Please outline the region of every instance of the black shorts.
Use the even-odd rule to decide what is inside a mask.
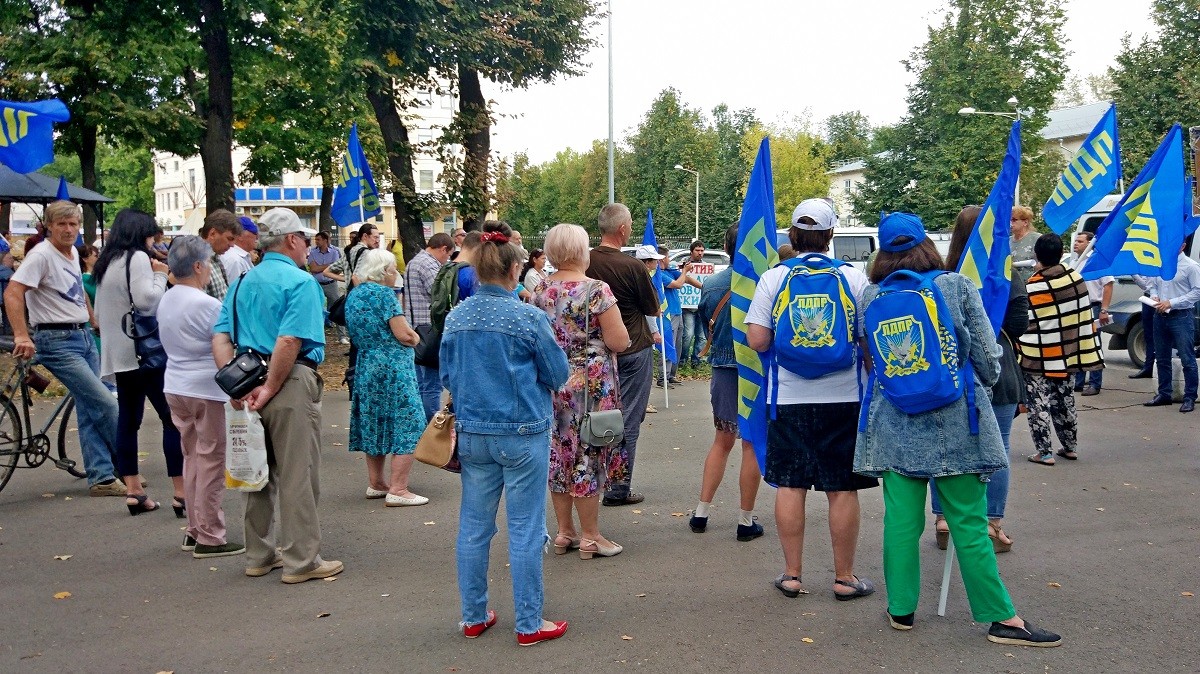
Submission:
[[[878,480],[853,473],[853,463],[860,405],[856,402],[779,405],[775,411],[776,418],[769,421],[765,480],[780,487],[826,491],[853,491],[878,486]]]

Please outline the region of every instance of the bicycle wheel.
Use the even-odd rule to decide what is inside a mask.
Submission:
[[[78,440],[78,432],[70,435],[69,426],[75,405],[73,397],[65,404],[59,426],[57,439],[59,462],[55,463],[76,478],[83,478],[87,475],[82,460],[82,452]],[[72,462],[64,467],[66,461]],[[73,457],[79,457],[78,461]]]
[[[17,411],[10,398],[0,399],[0,491],[5,487],[16,468],[22,449],[23,432]]]

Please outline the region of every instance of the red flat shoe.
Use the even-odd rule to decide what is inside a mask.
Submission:
[[[532,646],[544,641],[552,640],[561,637],[566,633],[568,626],[568,621],[558,621],[553,623],[554,629],[547,630],[543,629],[536,632],[527,634],[521,633],[517,633],[517,639],[519,646]]]
[[[483,634],[486,630],[495,625],[497,621],[497,617],[495,611],[489,609],[486,613],[486,621],[484,622],[471,625],[464,625],[462,628],[464,637],[471,639],[476,638]]]

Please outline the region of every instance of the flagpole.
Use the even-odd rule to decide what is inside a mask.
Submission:
[[[956,553],[953,543],[952,535],[947,547],[942,582],[940,592],[937,613],[940,617],[944,617],[946,613],[946,608],[949,588],[949,584],[952,574],[952,565],[953,559]]]
[[[670,383],[667,374],[666,343],[664,328],[664,322],[663,313],[661,309],[658,318],[659,335],[663,342],[661,349],[662,367],[662,380],[664,392],[664,409],[669,408],[669,389]]]

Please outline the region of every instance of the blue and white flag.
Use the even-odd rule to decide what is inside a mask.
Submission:
[[[1117,128],[1115,102],[1109,108],[1086,139],[1079,151],[1064,170],[1051,197],[1043,208],[1042,215],[1048,226],[1057,234],[1063,234],[1089,209],[1117,188],[1122,174],[1122,168]]]
[[[64,176],[60,175],[60,179],[57,190],[56,199],[61,200],[70,200],[69,188]]]
[[[380,198],[359,139],[356,122],[350,132],[346,153],[343,158],[338,184],[335,186],[331,211],[332,217],[339,226],[345,227],[382,214]]]
[[[58,98],[44,101],[23,103],[0,100],[0,162],[18,173],[27,173],[35,171],[54,160],[53,122],[67,122],[71,116],[65,105]]]
[[[672,324],[667,314],[666,287],[667,279],[664,273],[659,268],[651,276],[651,281],[656,291],[659,302],[659,318],[658,322],[662,336],[663,344],[653,347],[659,351],[665,351],[665,359],[675,364],[678,360]],[[653,246],[656,250],[658,246],[654,229],[652,209],[648,211],[646,230],[641,244]]]
[[[999,334],[1006,313],[1011,287],[1012,270],[1011,249],[1011,212],[1014,204],[1016,184],[1019,178],[1021,153],[1020,122],[1016,121],[1012,126],[1000,173],[980,213],[960,259],[957,271],[972,280],[979,292],[996,338]]]
[[[761,473],[765,474],[767,441],[767,387],[766,376],[770,355],[757,352],[748,345],[745,320],[760,276],[779,262],[775,241],[775,203],[770,156],[769,138],[764,137],[760,144],[747,187],[743,208],[739,221],[736,247],[732,262],[730,305],[735,357],[738,365],[738,423],[742,438],[753,446]]]
[[[1106,275],[1135,274],[1169,280],[1175,278],[1178,255],[1192,225],[1190,195],[1184,171],[1182,128],[1178,123],[1173,126],[1117,205],[1097,228],[1092,252],[1081,272],[1084,279],[1093,280]]]

